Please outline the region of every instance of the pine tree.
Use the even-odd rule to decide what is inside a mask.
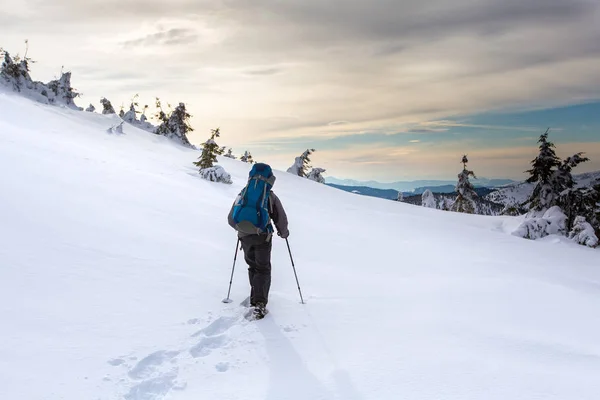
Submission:
[[[18,55],[13,59],[7,51],[0,49],[0,55],[4,54],[4,59],[0,68],[0,78],[2,78],[8,83],[12,83],[13,86],[13,90],[20,92],[27,83],[33,83],[29,73],[29,62],[32,60],[25,56],[22,60]]]
[[[221,155],[221,150],[214,139],[220,137],[220,129],[218,128],[211,131],[211,137],[203,144],[203,148],[200,156],[198,161],[193,163],[202,170],[203,169],[211,168],[217,160],[217,155]]]
[[[102,114],[106,115],[107,114],[115,114],[115,111],[110,101],[105,98],[101,98],[100,101],[103,107]]]
[[[322,168],[313,168],[307,176],[307,178],[316,182],[321,183],[325,183],[325,179],[321,174],[325,172],[326,170]]]
[[[570,231],[568,237],[579,244],[584,245],[590,247],[597,247],[599,243],[599,240],[591,224],[589,224],[583,216],[577,216],[574,221],[573,227]]]
[[[398,193],[396,201],[401,202],[405,201],[404,200],[404,196],[402,192],[400,191],[398,191]]]
[[[95,107],[94,105],[90,103],[90,104],[86,109],[85,111],[88,112],[95,112]]]
[[[223,157],[226,157],[232,159],[236,159],[236,157],[232,152],[232,148],[229,148],[227,153],[223,155],[225,156]]]
[[[243,163],[244,162],[252,164],[254,163],[254,161],[250,152],[249,151],[245,151],[244,155],[241,156],[240,159]]]
[[[468,157],[464,155],[461,161],[463,164],[463,171],[458,176],[458,182],[456,186],[456,190],[458,194],[456,199],[451,208],[451,211],[473,214],[477,212],[477,208],[475,200],[478,197],[474,187],[469,180],[470,175],[471,177],[476,178],[474,172],[467,169]]]
[[[52,102],[56,101],[56,99],[68,106],[73,107],[75,106],[74,99],[80,96],[71,85],[71,72],[62,73],[61,78],[57,80],[50,81],[47,86],[54,94],[54,98]]]
[[[536,183],[531,195],[527,201],[523,203],[523,206],[529,206],[530,210],[542,212],[555,205],[559,193],[555,191],[552,183],[552,179],[556,168],[561,165],[561,161],[557,156],[554,149],[555,145],[548,140],[549,127],[540,137],[538,141],[539,145],[539,153],[537,157],[531,161],[532,169],[525,171],[531,175],[526,181],[528,183]]]
[[[179,105],[175,108],[166,121],[163,121],[161,125],[156,129],[156,133],[176,140],[188,147],[193,147],[187,138],[187,134],[194,130],[189,123],[189,119],[191,116],[186,110],[184,103],[179,103]],[[166,118],[165,114],[164,118]]]
[[[435,196],[434,195],[430,189],[426,189],[422,194],[421,199],[421,204],[423,207],[430,208],[437,208]]]
[[[310,161],[311,163],[310,156],[316,149],[307,149],[302,155],[296,158],[294,164],[286,172],[303,177],[307,177],[308,172],[311,168]]]

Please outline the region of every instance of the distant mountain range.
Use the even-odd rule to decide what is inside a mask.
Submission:
[[[447,181],[422,181],[383,183],[375,181],[364,182],[351,180],[339,180],[335,178],[328,178],[326,184],[329,186],[352,193],[393,200],[397,199],[398,191],[402,191],[406,202],[420,204],[420,197],[427,188],[437,195],[454,194],[456,183]],[[504,206],[523,203],[532,192],[534,185],[523,182],[518,182],[506,179],[487,179],[470,180],[476,187],[477,194],[486,201]],[[595,182],[600,180],[600,171],[573,175],[578,186],[588,186]],[[408,188],[401,190],[387,187],[394,186]],[[338,184],[330,181],[343,182],[347,184]],[[350,186],[349,183],[357,183]],[[368,186],[371,184],[376,186]]]
[[[426,189],[438,192],[448,193],[453,191],[457,181],[441,180],[426,180],[404,181],[400,181],[388,183],[384,183],[376,181],[360,181],[348,179],[338,179],[334,177],[327,177],[326,183],[340,186],[361,187],[366,187],[376,189],[392,189],[398,191],[415,193],[416,189],[421,190],[421,194]],[[496,179],[480,178],[471,180],[474,186],[479,187],[488,187],[492,188],[505,186],[517,182],[509,179]]]

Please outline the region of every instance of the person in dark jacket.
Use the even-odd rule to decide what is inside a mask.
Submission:
[[[245,233],[238,231],[238,235],[244,252],[245,260],[248,265],[249,280],[251,288],[250,297],[250,305],[255,308],[255,312],[261,317],[266,313],[266,306],[268,302],[269,293],[271,282],[271,265],[272,233],[252,234]],[[269,201],[268,208],[269,212],[269,216],[275,225],[278,236],[285,238],[289,237],[288,221],[286,213],[280,200],[276,194],[271,190],[268,197]],[[233,212],[234,208],[232,207],[228,216],[228,222],[231,227],[236,229],[236,225],[233,219]],[[269,178],[272,187],[275,180],[275,176]]]

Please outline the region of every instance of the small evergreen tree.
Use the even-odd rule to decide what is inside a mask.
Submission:
[[[426,189],[422,194],[421,199],[421,204],[423,207],[430,208],[437,208],[436,201],[435,197],[433,193],[430,189]]]
[[[90,104],[86,109],[85,111],[88,112],[95,112],[95,107],[94,105],[90,103]]]
[[[404,196],[402,192],[400,191],[398,191],[398,193],[396,201],[401,202],[405,201],[404,200]]]
[[[28,82],[33,83],[29,73],[29,66],[30,58],[25,57],[21,60],[19,56],[12,58],[8,52],[0,48],[0,55],[5,55],[0,70],[0,77],[13,86],[13,90],[20,92]]]
[[[102,114],[106,115],[107,114],[115,114],[115,111],[110,101],[105,98],[101,98],[100,101],[103,107]]]
[[[232,159],[236,159],[236,157],[232,152],[232,148],[229,148],[227,153],[223,155],[225,156],[223,157],[226,157]]]
[[[548,141],[549,127],[540,137],[538,141],[539,145],[539,153],[537,157],[531,161],[532,169],[525,171],[531,175],[526,181],[528,183],[536,183],[531,195],[527,201],[523,203],[523,206],[529,206],[530,210],[542,213],[549,208],[556,204],[558,194],[554,189],[552,182],[555,169],[559,167],[561,163],[554,150],[555,146],[552,142]]]
[[[594,229],[591,224],[589,224],[583,216],[577,216],[574,221],[574,225],[568,236],[569,238],[579,244],[584,245],[590,247],[597,247],[599,243],[599,240],[595,233]]]
[[[218,128],[211,131],[211,136],[203,145],[202,151],[198,161],[194,162],[194,164],[201,169],[211,168],[217,160],[217,155],[221,155],[221,150],[214,139],[220,137],[220,129]]]
[[[56,80],[50,81],[47,85],[50,90],[54,93],[54,97],[51,102],[53,102],[58,99],[60,103],[63,103],[68,106],[71,107],[75,106],[74,101],[75,98],[79,97],[80,94],[73,89],[71,85],[71,72],[62,73],[61,78]]]
[[[457,212],[468,213],[472,214],[477,212],[477,206],[475,200],[478,197],[474,187],[469,180],[470,175],[471,177],[476,178],[474,172],[467,169],[468,158],[465,154],[461,161],[463,164],[463,171],[458,176],[458,182],[456,188],[458,194],[456,199],[451,208],[451,211]]]
[[[222,154],[224,152],[224,148],[220,148],[215,141],[216,138],[220,137],[220,129],[219,128],[211,130],[211,137],[203,145],[202,152],[198,160],[193,164],[200,168],[199,173],[202,178],[214,182],[220,182],[228,184],[232,183],[230,174],[228,174],[221,166],[213,164],[217,161],[217,156]]]
[[[132,103],[129,110],[123,115],[122,119],[126,122],[133,124],[137,122],[137,118],[136,114],[137,112],[133,103]]]
[[[294,164],[286,172],[303,177],[307,177],[308,172],[311,168],[310,161],[311,163],[310,156],[316,149],[307,149],[302,155],[296,158]]]
[[[189,122],[190,115],[186,110],[184,103],[180,103],[171,114],[166,121],[165,121],[156,129],[156,133],[178,141],[185,146],[189,147],[193,147],[187,138],[187,134],[193,130]]]
[[[325,172],[326,170],[322,168],[313,168],[308,175],[307,178],[316,182],[321,183],[325,183],[325,179],[321,174]]]
[[[244,162],[252,164],[254,163],[254,161],[250,152],[246,150],[244,154],[240,158],[241,161]]]

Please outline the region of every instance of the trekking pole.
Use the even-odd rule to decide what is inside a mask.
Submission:
[[[305,304],[303,298],[300,287],[296,271],[295,266],[290,248],[288,239],[286,237],[286,242],[292,265],[296,281],[299,293],[301,300],[301,304]]]
[[[228,293],[226,298],[221,301],[224,303],[230,303],[233,301],[229,298],[231,289],[234,272],[236,260],[237,258],[238,249],[240,242],[240,241],[239,237],[236,243],[236,248],[235,253],[232,270],[229,285]]]

